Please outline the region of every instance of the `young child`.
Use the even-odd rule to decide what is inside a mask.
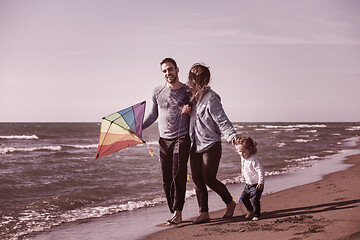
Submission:
[[[236,136],[234,143],[236,148],[241,158],[241,173],[245,179],[245,185],[240,199],[244,204],[248,211],[248,213],[245,218],[247,220],[251,220],[255,221],[259,220],[260,214],[260,198],[263,191],[264,185],[264,171],[262,166],[256,154],[257,150],[257,143],[253,141],[250,137],[240,137]]]

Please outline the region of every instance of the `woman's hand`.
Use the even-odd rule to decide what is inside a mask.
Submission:
[[[238,134],[232,138],[231,142],[233,146],[236,146],[237,145],[236,141],[237,143],[237,139],[239,139],[243,136]]]
[[[190,107],[187,103],[187,105],[184,105],[181,111],[181,114],[186,114],[186,113],[190,114],[191,112],[191,105]]]

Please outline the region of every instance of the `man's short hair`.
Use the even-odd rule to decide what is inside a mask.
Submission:
[[[165,63],[169,63],[169,62],[173,64],[175,68],[178,68],[175,60],[171,58],[167,58],[163,59],[160,63],[160,66]]]

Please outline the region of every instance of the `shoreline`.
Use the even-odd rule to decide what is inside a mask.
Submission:
[[[360,182],[360,154],[347,156],[343,162],[346,164],[351,164],[350,168],[324,175],[321,180],[262,196],[261,202],[262,212],[261,218],[258,222],[245,221],[244,217],[246,213],[246,209],[242,204],[238,203],[233,217],[229,219],[222,219],[224,209],[218,211],[210,212],[211,222],[205,224],[191,225],[191,220],[170,228],[144,237],[143,239],[170,239],[174,240],[183,239],[213,240],[218,239],[237,239],[242,238],[263,239],[265,233],[268,239],[334,239],[345,240],[360,239],[360,190],[356,184]]]
[[[106,216],[98,219],[93,219],[61,224],[61,225],[28,237],[41,240],[48,239],[159,239],[168,239],[162,238],[161,234],[168,231],[169,233],[185,226],[187,230],[195,226],[187,226],[189,219],[193,219],[198,215],[198,211],[196,197],[187,198],[183,214],[184,223],[173,227],[157,227],[171,216],[167,208],[167,206],[163,205],[126,212],[122,212],[118,214]],[[266,183],[266,187],[262,199],[262,212],[266,211],[263,206],[267,200],[266,199],[280,191],[283,192],[298,186],[302,186],[311,182],[312,184],[323,178],[327,173],[342,171],[349,168],[347,161],[343,161],[349,156],[360,153],[360,150],[354,149],[334,155],[330,156],[330,159],[325,159],[317,162],[317,166],[313,166],[304,170],[280,176],[272,176],[267,178]],[[224,210],[224,204],[218,196],[213,192],[209,192],[209,206],[211,211],[210,216],[218,221],[217,214],[222,216]],[[233,195],[236,202],[241,193],[243,184],[232,184],[227,187]],[[233,220],[238,219],[243,214],[237,205]],[[174,237],[171,233],[172,239],[183,239]],[[205,225],[198,225],[194,227],[203,226]]]

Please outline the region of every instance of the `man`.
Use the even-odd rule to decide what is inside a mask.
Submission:
[[[144,121],[143,125],[143,129],[147,128],[159,118],[158,124],[160,136],[159,142],[160,152],[160,156],[162,168],[163,186],[170,212],[174,214],[172,218],[168,219],[168,223],[177,224],[182,222],[182,210],[184,205],[186,188],[187,174],[187,165],[190,147],[189,126],[189,114],[182,114],[182,108],[190,102],[190,94],[188,86],[179,81],[179,69],[174,59],[170,58],[165,58],[160,64],[161,70],[166,81],[165,84],[155,87],[152,96],[153,103],[151,111]]]

